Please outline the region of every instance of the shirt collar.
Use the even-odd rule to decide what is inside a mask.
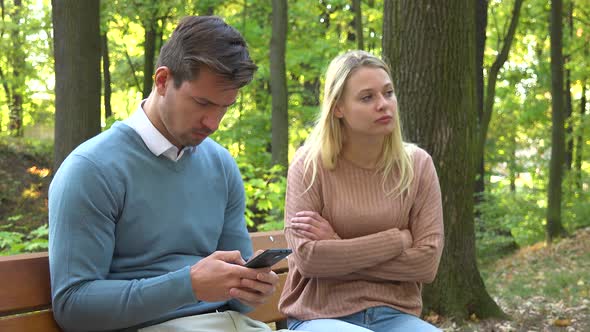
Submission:
[[[165,137],[160,132],[152,123],[147,116],[143,108],[145,100],[140,103],[137,109],[130,117],[122,122],[135,130],[142,139],[150,151],[156,156],[163,155],[173,161],[178,161],[186,151],[192,151],[197,147],[184,147],[179,153],[178,148],[174,145]]]

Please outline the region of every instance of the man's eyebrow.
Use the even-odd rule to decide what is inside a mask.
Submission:
[[[226,108],[230,107],[236,103],[237,101],[237,99],[235,100],[231,103],[227,105],[220,105],[208,99],[207,98],[194,96],[193,99],[194,99],[202,103],[206,103],[211,104],[217,106],[226,107]]]

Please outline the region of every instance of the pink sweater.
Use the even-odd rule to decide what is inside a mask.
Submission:
[[[317,177],[312,187],[306,192],[311,176],[311,170],[304,174],[304,152],[300,148],[290,167],[288,175],[285,214],[285,235],[293,253],[289,258],[289,273],[279,304],[279,309],[288,316],[303,320],[344,316],[375,306],[389,306],[414,315],[420,315],[422,308],[421,290],[422,284],[432,282],[436,274],[444,242],[441,195],[437,175],[431,158],[424,150],[416,148],[412,156],[415,175],[408,195],[403,198],[384,195],[382,184],[382,176],[374,171],[360,168],[341,158],[333,171],[324,170],[319,164]],[[298,235],[290,228],[289,220],[298,212],[303,210],[316,211],[329,221],[341,240],[312,241]],[[392,188],[394,179],[385,188]]]

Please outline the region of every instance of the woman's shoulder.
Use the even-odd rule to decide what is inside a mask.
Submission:
[[[416,179],[420,179],[420,182],[425,181],[430,181],[433,176],[437,176],[436,168],[434,164],[433,160],[431,156],[425,149],[421,148],[416,145],[412,145],[414,146],[410,147],[411,151],[408,151],[406,146],[406,149],[411,157],[413,165],[414,172],[414,176]]]
[[[304,145],[301,145],[296,151],[290,164],[291,166],[292,167],[296,165],[302,165],[310,154],[310,150],[308,146]]]
[[[405,149],[410,157],[415,172],[421,173],[421,171],[434,167],[434,164],[431,155],[424,149],[420,147],[415,144],[405,144]]]
[[[415,144],[412,144],[409,143],[405,144],[405,149],[409,156],[416,162],[423,162],[431,159],[430,155],[427,151],[420,147]]]

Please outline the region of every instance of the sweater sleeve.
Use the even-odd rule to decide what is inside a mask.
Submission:
[[[312,176],[312,169],[304,171],[304,154],[299,151],[290,168],[288,174],[285,213],[285,235],[289,245],[293,252],[291,259],[304,277],[336,277],[345,275],[383,263],[396,257],[411,245],[411,237],[409,231],[395,228],[356,238],[313,241],[299,235],[290,228],[290,220],[298,211],[313,211],[321,213],[323,204],[321,199],[322,179],[320,170],[318,170],[313,185],[309,186]],[[391,250],[383,250],[384,246]]]
[[[228,195],[228,200],[224,215],[224,226],[218,244],[217,249],[222,251],[235,250],[239,250],[246,261],[253,255],[253,250],[251,240],[246,226],[245,217],[245,193],[242,178],[238,167],[234,159],[225,151],[225,164],[227,177]],[[231,299],[228,304],[233,310],[246,313],[254,309],[236,299]]]
[[[246,226],[245,215],[245,193],[241,175],[237,165],[231,156],[227,152],[225,165],[227,177],[228,194],[227,203],[224,214],[224,223],[222,233],[217,246],[217,250],[240,250],[245,260],[252,256],[253,250],[249,234]]]
[[[86,330],[90,327],[95,330],[112,330],[131,326],[151,320],[186,304],[198,302],[192,291],[188,267],[156,277],[133,280],[108,280],[109,271],[115,248],[115,230],[116,222],[125,198],[124,185],[112,177],[105,176],[99,167],[84,157],[72,154],[61,166],[53,180],[49,192],[49,254],[53,307],[55,318],[65,331],[75,331]]]
[[[411,209],[410,216],[410,230],[414,241],[411,247],[405,250],[398,256],[389,260],[372,266],[366,269],[357,271],[356,274],[367,278],[394,281],[408,281],[429,283],[433,281],[437,272],[444,244],[443,217],[440,186],[432,159],[428,156],[421,164],[417,172],[419,182],[416,187],[417,193],[416,199]]]

